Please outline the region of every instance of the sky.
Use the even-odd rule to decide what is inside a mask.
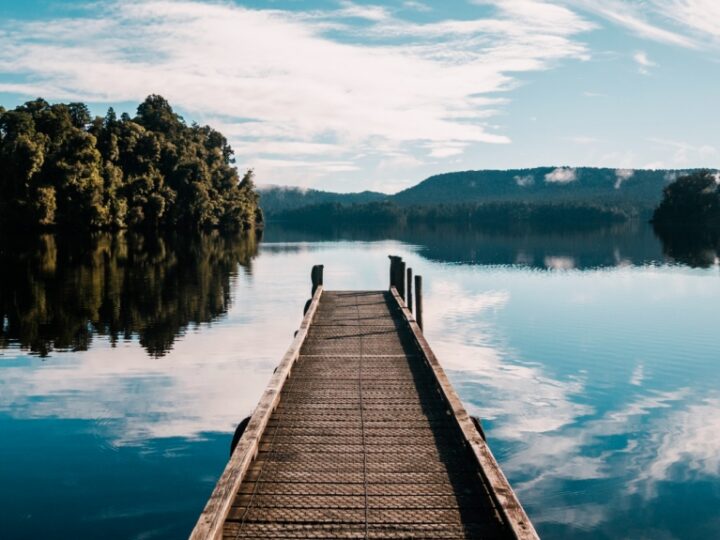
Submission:
[[[0,0],[0,104],[7,109],[39,96],[51,101],[85,101],[95,114],[103,115],[108,107],[132,114],[147,94],[162,94],[187,121],[210,125],[227,135],[235,151],[239,169],[254,168],[257,183],[300,186],[343,192],[370,190],[393,192],[412,186],[432,174],[459,170],[521,168],[539,166],[599,166],[619,169],[720,167],[720,0],[403,0],[366,2],[345,0],[94,0]]]

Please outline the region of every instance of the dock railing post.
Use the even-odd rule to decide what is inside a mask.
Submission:
[[[423,307],[422,284],[422,276],[416,274],[415,279],[415,318],[420,329],[423,330],[424,327],[423,322]]]
[[[396,287],[401,298],[405,299],[405,272],[406,264],[401,258],[398,264],[398,282]]]
[[[412,302],[413,304],[413,283],[412,279],[413,275],[412,272],[412,268],[407,268],[407,277],[406,281],[407,285],[407,298],[406,302],[408,308],[412,313],[413,309]]]

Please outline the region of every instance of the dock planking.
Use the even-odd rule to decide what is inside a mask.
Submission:
[[[538,536],[485,442],[461,404],[418,325],[393,283],[388,291],[323,291],[321,270],[313,269],[313,297],[294,341],[275,372],[190,538],[194,539],[305,538],[441,538],[534,539]]]

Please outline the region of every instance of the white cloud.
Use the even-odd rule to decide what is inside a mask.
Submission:
[[[230,4],[189,0],[120,0],[96,4],[85,16],[36,22],[0,21],[3,43],[0,49],[0,69],[7,77],[0,84],[0,92],[15,92],[52,99],[83,100],[92,103],[138,102],[150,93],[161,93],[193,120],[221,125],[240,154],[239,166],[255,165],[261,182],[288,181],[276,168],[265,170],[266,158],[284,146],[284,157],[319,155],[327,142],[345,151],[332,156],[340,161],[355,161],[358,154],[382,156],[386,146],[417,152],[430,142],[437,148],[451,148],[451,144],[509,143],[509,137],[484,121],[508,101],[497,96],[516,87],[517,73],[551,69],[558,61],[589,58],[588,49],[574,37],[594,26],[568,9],[538,1],[497,2],[494,16],[465,21],[443,20],[427,24],[408,23],[386,8],[345,2],[336,10],[307,12],[249,9]],[[256,164],[245,158],[244,144],[258,151]],[[323,175],[324,163],[317,163],[312,175]]]
[[[561,167],[555,169],[549,173],[545,175],[545,181],[548,183],[554,183],[565,184],[576,181],[577,177],[575,168],[565,167]]]
[[[666,17],[706,37],[708,36],[716,40],[720,40],[720,26],[717,21],[720,21],[720,3],[715,0],[654,0],[654,4],[657,10]]]
[[[713,146],[706,144],[696,145],[683,141],[670,140],[655,137],[647,138],[648,141],[658,145],[670,148],[674,150],[672,157],[672,166],[677,167],[687,167],[692,163],[696,163],[704,161],[711,165],[715,161],[719,150]]]
[[[387,9],[381,6],[363,6],[350,1],[341,1],[342,9],[336,13],[337,16],[344,17],[365,19],[371,21],[382,21],[391,17]]]
[[[657,66],[657,64],[649,59],[646,52],[642,51],[638,51],[633,54],[633,59],[639,66],[638,70],[641,74],[645,75],[649,75],[649,68]]]

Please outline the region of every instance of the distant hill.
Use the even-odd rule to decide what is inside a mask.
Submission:
[[[385,200],[389,195],[381,193],[369,191],[357,193],[336,193],[295,187],[277,186],[262,186],[257,188],[260,195],[260,204],[266,216],[271,217],[287,211],[309,206],[328,203],[351,204],[361,204]]]
[[[412,187],[393,195],[390,200],[401,206],[414,205],[500,202],[549,203],[575,203],[617,206],[634,209],[643,212],[654,208],[660,202],[664,186],[688,171],[672,170],[640,170],[597,168],[540,167],[531,169],[467,171],[449,173],[433,176]]]
[[[559,203],[618,207],[636,213],[648,214],[660,203],[663,188],[678,177],[693,170],[654,170],[597,168],[540,167],[529,169],[463,171],[440,174],[430,177],[416,185],[393,195],[369,191],[344,194],[302,188],[272,186],[258,188],[261,196],[260,204],[267,215],[271,217],[295,209],[326,204],[352,205],[385,201],[400,206],[418,206],[493,203],[511,202],[516,203]]]

